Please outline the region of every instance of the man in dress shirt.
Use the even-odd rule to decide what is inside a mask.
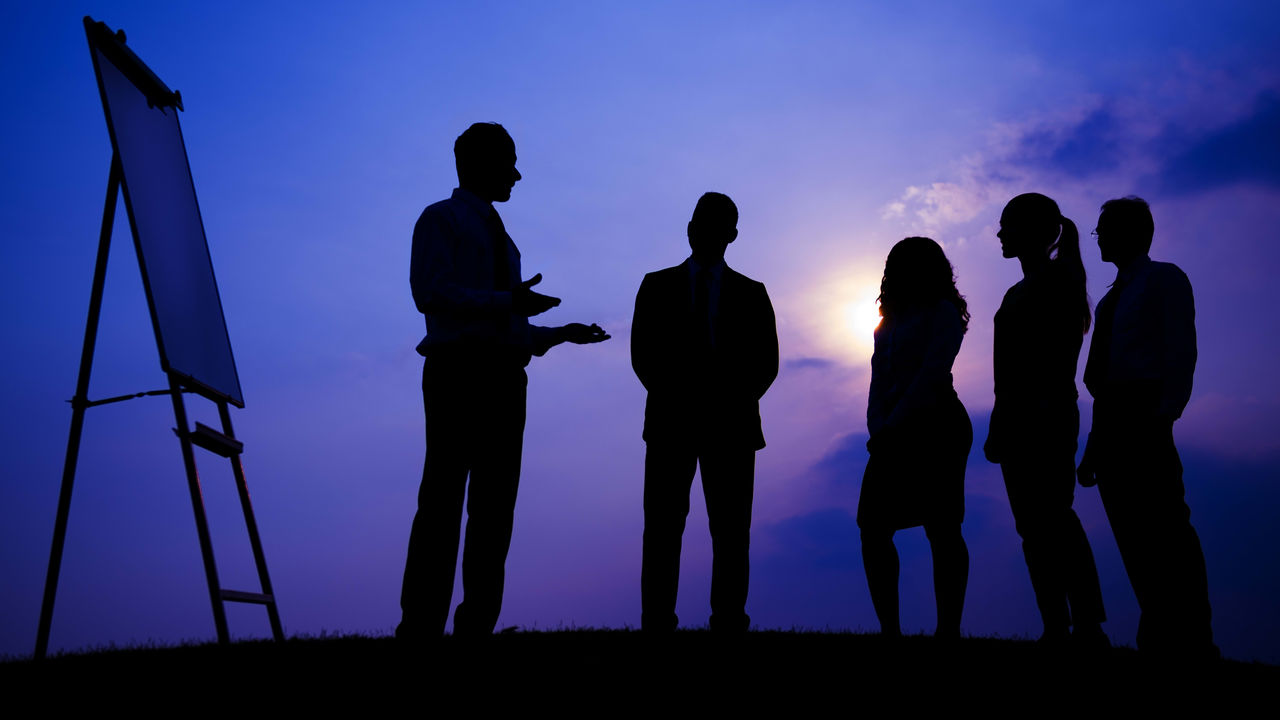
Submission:
[[[507,201],[520,174],[516,169],[515,145],[503,127],[496,123],[475,123],[457,138],[454,149],[459,185],[448,199],[429,205],[414,228],[410,280],[416,306],[425,316],[427,333],[417,349],[424,356],[423,385],[427,448],[416,513],[411,532],[401,597],[402,617],[396,637],[419,641],[440,636],[444,632],[453,590],[464,494],[468,515],[463,556],[463,598],[454,615],[454,635],[484,635],[492,632],[499,615],[519,477],[524,422],[528,361],[560,343],[596,343],[609,338],[597,325],[532,326],[527,319],[558,305],[560,300],[532,291],[540,276],[521,282],[520,256],[492,203]]]
[[[744,609],[748,591],[749,543],[755,452],[764,447],[758,403],[778,373],[778,347],[774,315],[764,285],[731,270],[724,262],[724,250],[737,236],[738,209],[726,195],[708,192],[699,199],[687,229],[692,256],[680,265],[645,275],[637,296],[632,329],[632,367],[648,392],[643,437],[646,442],[642,576],[642,630],[668,633],[679,625],[675,610],[681,546],[695,469],[700,467],[713,548],[710,626],[715,631],[744,632],[751,622]]]
[[[1083,485],[1097,485],[1141,611],[1137,641],[1139,649],[1174,655],[1207,658],[1218,656],[1212,638],[1204,556],[1184,498],[1182,468],[1171,430],[1189,400],[1197,355],[1192,288],[1185,274],[1173,264],[1152,261],[1148,255],[1155,227],[1147,202],[1133,196],[1105,202],[1095,231],[1103,260],[1117,265],[1118,277],[1096,307],[1096,323],[1083,381],[1094,398],[1094,421],[1078,474]]]

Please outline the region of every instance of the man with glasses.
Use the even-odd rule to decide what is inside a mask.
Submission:
[[[1093,424],[1077,476],[1083,486],[1097,485],[1141,611],[1137,640],[1139,650],[1194,659],[1209,659],[1219,656],[1212,637],[1204,555],[1184,499],[1183,470],[1173,439],[1173,423],[1180,417],[1190,397],[1197,355],[1192,288],[1185,274],[1174,264],[1151,261],[1148,255],[1155,229],[1149,205],[1138,197],[1127,197],[1104,202],[1095,232],[1103,261],[1115,264],[1119,272],[1114,283],[1097,305],[1095,327],[1083,381],[1094,398]]]

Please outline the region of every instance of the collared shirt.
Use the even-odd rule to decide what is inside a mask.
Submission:
[[[530,325],[527,318],[513,311],[512,291],[520,282],[520,253],[503,229],[492,204],[464,189],[456,188],[448,199],[430,205],[421,214],[413,233],[410,281],[416,307],[425,315],[426,335],[417,349],[424,356],[430,348],[463,347],[509,354],[526,364],[530,355],[542,355],[550,346],[552,329]],[[508,280],[501,284],[496,276],[498,251],[505,252]]]
[[[1096,311],[1096,329],[1092,340],[1084,377],[1085,384],[1099,405],[1107,405],[1110,412],[1128,415],[1155,415],[1169,420],[1178,419],[1189,400],[1197,355],[1192,288],[1187,277],[1176,265],[1153,261],[1145,255],[1117,274],[1115,284],[1099,302]]]

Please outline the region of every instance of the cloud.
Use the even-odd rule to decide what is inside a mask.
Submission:
[[[882,211],[882,219],[907,218],[907,209],[911,210],[910,219],[925,232],[933,233],[939,228],[967,222],[976,217],[992,203],[994,197],[1005,195],[1003,183],[993,182],[991,177],[983,174],[980,162],[975,162],[960,172],[961,177],[952,182],[936,182],[925,185],[907,187],[899,199],[886,205]]]
[[[1273,550],[1280,545],[1280,525],[1273,521],[1280,510],[1280,451],[1241,458],[1189,444],[1181,449],[1187,501],[1206,556],[1216,640],[1228,657],[1280,662],[1280,610],[1273,600],[1280,592],[1280,561]],[[852,506],[835,498],[856,498],[866,460],[865,434],[855,433],[844,436],[808,473],[831,491],[809,509],[754,530],[750,611],[757,622],[769,627],[877,627],[862,568],[860,535]],[[1001,488],[992,493],[982,493],[993,470],[980,456],[988,416],[974,416],[975,441],[966,476],[966,516],[962,529],[973,558],[963,626],[969,633],[1036,636],[1040,621],[1009,507]],[[1075,506],[1089,531],[1109,616],[1106,629],[1115,643],[1133,645],[1138,617],[1136,603],[1095,489],[1077,488]],[[928,542],[921,531],[908,529],[895,535],[902,566],[901,597],[904,627],[910,630],[932,628],[933,603]]]
[[[1181,450],[1187,503],[1191,510],[1191,519],[1201,539],[1205,555],[1213,607],[1215,640],[1228,656],[1243,659],[1257,658],[1272,663],[1280,661],[1280,610],[1274,600],[1280,592],[1280,560],[1273,549],[1280,547],[1280,526],[1274,521],[1280,509],[1280,452],[1250,459],[1237,459],[1193,448]]]
[[[838,508],[828,508],[789,518],[761,529],[773,547],[784,549],[781,554],[793,559],[804,558],[805,565],[820,570],[861,570],[859,531],[854,517],[846,510]]]
[[[896,201],[888,204],[884,207],[881,217],[886,220],[896,218],[900,218],[905,215],[906,203],[902,201]]]
[[[799,357],[786,360],[783,364],[784,369],[789,370],[826,370],[837,366],[838,364],[834,361],[826,358],[816,357]]]
[[[1177,426],[1179,442],[1189,446],[1206,448],[1228,456],[1244,459],[1256,458],[1280,452],[1280,436],[1274,430],[1274,419],[1280,416],[1280,403],[1249,397],[1231,396],[1219,393],[1206,393],[1195,397],[1185,410]]]
[[[812,508],[753,530],[751,614],[761,625],[875,629],[878,624],[867,592],[861,554],[861,541],[854,508],[867,458],[866,433],[849,433],[806,472],[822,488]],[[976,561],[972,572],[965,628],[978,633],[1026,634],[1039,623],[1005,499],[969,490],[963,533]],[[910,632],[932,629],[935,612],[931,578],[931,550],[923,531],[917,528],[895,534],[902,569],[900,598],[903,627]],[[976,485],[985,461],[978,452],[971,455],[968,485]],[[973,418],[980,437],[986,425],[986,415]],[[1009,592],[1008,587],[1027,586],[1026,598]]]
[[[1124,125],[1111,108],[1105,105],[1091,110],[1076,122],[1056,126],[1047,123],[1027,130],[1018,141],[1019,149],[1008,158],[1010,162],[1034,169],[1047,170],[1073,176],[1088,177],[1104,171],[1114,170],[1121,162],[1127,133]]]
[[[854,432],[846,435],[839,439],[834,448],[811,468],[810,475],[820,480],[826,490],[842,500],[852,502],[855,498],[853,491],[860,488],[862,475],[869,456],[865,446],[869,436],[864,432]]]
[[[992,125],[984,147],[943,167],[935,181],[910,186],[881,209],[882,220],[904,220],[922,232],[937,235],[943,229],[964,224],[989,212],[1017,193],[1044,187],[1060,188],[1054,194],[1096,194],[1099,187],[1117,188],[1117,192],[1141,188],[1157,188],[1173,194],[1189,194],[1241,183],[1280,188],[1280,91],[1265,83],[1233,88],[1235,94],[1254,98],[1251,103],[1225,102],[1221,90],[1211,93],[1195,85],[1204,78],[1187,77],[1179,101],[1171,102],[1162,92],[1137,90],[1130,97],[1081,97],[1064,109]],[[1206,97],[1219,100],[1213,108],[1202,107]]]
[[[1161,186],[1167,191],[1178,194],[1192,193],[1240,183],[1255,183],[1270,187],[1280,187],[1280,92],[1271,91],[1262,93],[1257,97],[1251,114],[1223,128],[1195,138],[1184,147],[1175,150],[1171,158],[1161,170]]]

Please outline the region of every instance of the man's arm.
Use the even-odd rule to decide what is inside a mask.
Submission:
[[[1105,294],[1095,307],[1094,320],[1083,380],[1087,389],[1095,401],[1092,414],[1091,429],[1087,436],[1083,453],[1077,469],[1078,482],[1084,487],[1091,487],[1097,484],[1096,473],[1099,460],[1105,451],[1101,433],[1098,426],[1100,416],[1096,404],[1098,396],[1103,390],[1103,379],[1109,359],[1103,355],[1109,351],[1111,337],[1100,338],[1100,333],[1111,333],[1110,321],[1105,328],[1099,318],[1110,316],[1114,311],[1108,305],[1116,300],[1112,290]]]
[[[411,259],[411,286],[416,306],[421,313],[448,316],[491,316],[512,313],[512,292],[469,287],[460,281],[454,250],[459,238],[449,210],[437,204],[427,208],[420,217],[414,228]]]
[[[775,314],[763,283],[758,283],[760,308],[758,310],[759,345],[754,365],[756,372],[751,379],[751,391],[754,398],[758,400],[763,396],[776,378],[779,370],[779,348]]]
[[[1186,275],[1174,265],[1168,265],[1166,273],[1162,273],[1161,282],[1160,306],[1164,349],[1161,390],[1157,412],[1160,419],[1171,423],[1180,417],[1190,398],[1197,355],[1196,338],[1194,318],[1195,314],[1192,287]]]
[[[646,275],[637,294],[631,330],[631,357],[633,369],[644,387],[651,392],[661,383],[657,347],[659,334],[654,315],[654,306],[657,300],[651,275]]]

